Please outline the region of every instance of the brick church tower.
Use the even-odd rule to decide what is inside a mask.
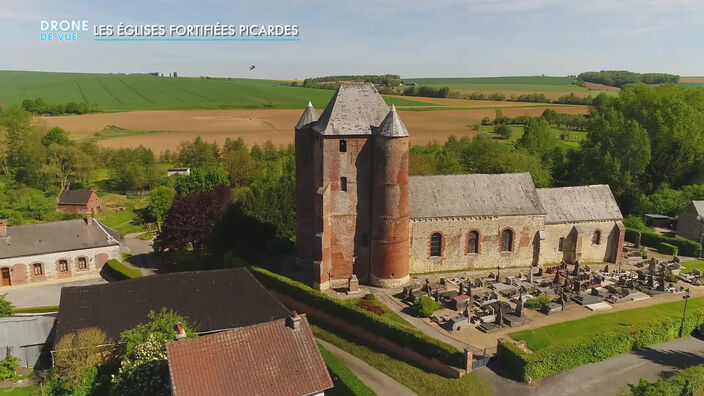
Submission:
[[[320,117],[310,103],[295,126],[296,172],[296,198],[297,204],[296,227],[297,265],[312,269],[315,287],[323,289],[344,284],[353,273],[360,281],[383,287],[393,287],[405,284],[409,278],[409,254],[408,133],[395,108],[387,105],[372,84],[362,83],[342,84]]]

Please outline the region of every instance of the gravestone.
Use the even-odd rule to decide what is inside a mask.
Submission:
[[[522,317],[523,304],[523,300],[522,296],[523,294],[523,290],[521,289],[519,296],[518,302],[515,311],[515,315],[519,317]]]
[[[358,293],[359,291],[359,282],[357,276],[353,273],[348,280],[348,293]]]
[[[575,263],[573,275],[577,277],[579,276],[580,266],[579,261],[575,261]]]

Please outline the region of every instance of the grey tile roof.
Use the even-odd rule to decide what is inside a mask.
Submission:
[[[692,203],[694,207],[698,214],[703,215],[704,215],[704,200],[693,200]]]
[[[371,135],[373,127],[379,126],[389,112],[389,107],[371,83],[343,83],[329,103],[313,127],[315,131],[324,135]]]
[[[460,217],[477,216],[501,216],[546,214],[539,200],[532,180],[529,173],[519,174],[477,174],[455,175],[421,176],[413,176],[409,178],[410,218]]]
[[[60,205],[83,205],[87,203],[94,191],[86,190],[62,190],[56,202]]]
[[[317,112],[313,107],[312,103],[309,101],[307,106],[295,126],[295,129],[298,130],[309,124],[318,120],[319,116]]]
[[[92,248],[118,245],[120,240],[119,233],[101,224],[93,218],[92,225],[88,225],[84,219],[72,220],[44,223],[21,225],[8,227],[6,236],[0,236],[0,258],[8,258]]]
[[[392,105],[391,109],[385,118],[379,126],[375,131],[375,134],[382,136],[389,137],[408,137],[409,134],[404,124],[400,118],[396,110],[395,105]]]
[[[546,223],[622,220],[623,216],[608,185],[589,185],[582,186],[555,188],[545,188],[536,190],[540,199],[547,212],[546,217]]]
[[[23,316],[0,318],[0,348],[11,347],[18,347],[32,345],[37,345],[46,343],[50,335],[56,318],[50,315]]]

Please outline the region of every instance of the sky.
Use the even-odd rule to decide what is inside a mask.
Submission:
[[[179,76],[209,76],[290,79],[343,74],[399,74],[403,77],[453,77],[535,75],[540,74],[562,76],[601,69],[643,72],[664,72],[688,76],[704,76],[704,1],[699,0],[353,0],[344,2],[332,0],[257,0],[253,1],[221,0],[88,0],[80,1],[0,0],[0,70],[24,70],[82,72],[178,72]],[[93,40],[92,26],[100,24],[220,24],[299,25],[300,41],[214,42],[99,42]],[[77,42],[41,42],[40,20],[89,20],[90,31],[81,33]]]

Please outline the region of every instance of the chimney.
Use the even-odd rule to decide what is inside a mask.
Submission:
[[[88,211],[85,213],[86,223],[89,227],[90,226],[93,224],[92,211]]]
[[[177,322],[176,327],[175,325],[176,340],[179,341],[186,339],[186,333],[183,327],[181,322]]]
[[[287,319],[289,319],[287,324],[294,330],[299,330],[300,328],[301,317],[298,315],[296,311],[293,311],[291,316]]]
[[[0,219],[0,236],[6,236],[7,234],[7,220],[5,219]]]

